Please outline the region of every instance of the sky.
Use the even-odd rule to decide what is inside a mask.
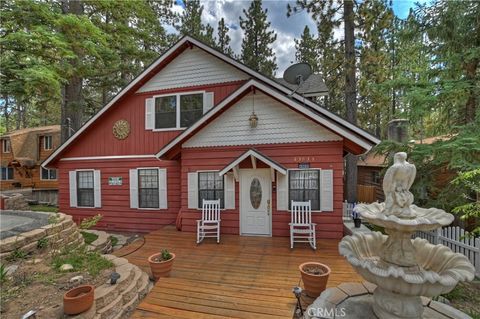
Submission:
[[[316,28],[314,22],[307,12],[300,12],[290,17],[287,17],[287,4],[295,5],[295,1],[281,0],[263,0],[263,8],[268,10],[268,19],[271,23],[271,27],[277,34],[277,39],[273,45],[274,50],[276,55],[278,68],[276,74],[277,77],[281,77],[285,69],[290,65],[295,62],[295,44],[294,39],[299,38],[306,25],[308,25],[312,33],[316,33]],[[239,26],[239,16],[243,16],[243,9],[247,10],[250,4],[250,0],[200,0],[204,8],[202,15],[203,23],[209,23],[215,30],[215,35],[217,30],[218,21],[223,17],[230,29],[228,34],[231,38],[231,46],[236,53],[240,53],[243,32]],[[409,10],[413,7],[415,2],[424,2],[427,0],[393,0],[392,6],[395,14],[399,17],[403,19],[407,17]],[[179,13],[183,12],[183,4],[182,0],[176,0],[173,10]],[[343,30],[339,29],[336,32],[336,36],[341,37]]]

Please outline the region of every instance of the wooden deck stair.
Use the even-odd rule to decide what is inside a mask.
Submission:
[[[300,278],[298,267],[302,262],[313,260],[325,263],[333,269],[327,285],[335,286],[343,282],[358,282],[362,280],[338,253],[338,240],[321,240],[317,242],[318,249],[314,252],[307,244],[289,249],[289,238],[246,237],[231,235],[222,235],[221,244],[216,244],[214,239],[206,239],[201,245],[195,245],[195,233],[178,232],[174,228],[168,227],[148,234],[145,238],[145,245],[135,243],[116,252],[117,256],[129,253],[124,258],[150,272],[147,260],[148,256],[165,248],[177,254],[170,278],[161,278],[133,314],[132,318],[273,318],[292,318],[296,301],[292,293],[292,287],[299,284]]]

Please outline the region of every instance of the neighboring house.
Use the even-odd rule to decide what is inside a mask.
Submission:
[[[375,137],[280,84],[188,36],[181,39],[126,87],[48,158],[42,165],[59,169],[59,201],[60,211],[73,215],[76,221],[97,214],[104,215],[98,227],[126,231],[150,231],[175,222],[184,231],[196,231],[196,222],[201,216],[202,199],[221,199],[221,233],[270,236],[288,236],[290,219],[289,204],[291,200],[311,200],[313,211],[313,222],[317,223],[317,237],[322,238],[341,238],[343,234],[342,214],[344,157],[347,152],[362,154],[380,141]]]
[[[41,168],[40,164],[60,145],[60,125],[47,126],[22,129],[10,132],[0,136],[1,150],[1,164],[0,187],[2,191],[22,188],[43,189],[58,189],[56,169]]]
[[[357,191],[357,197],[359,202],[363,202],[384,201],[383,185],[382,187],[383,179],[383,171],[388,165],[388,160],[382,155],[376,155],[372,153],[368,153],[358,157],[357,165],[358,169],[358,175],[357,182],[358,186]],[[439,185],[443,185],[451,180],[455,173],[449,171],[445,168],[436,176],[437,184]],[[420,140],[414,140],[413,142],[417,144],[432,144],[438,141],[444,141],[449,139],[453,136],[447,135],[443,135],[439,136],[431,137]]]

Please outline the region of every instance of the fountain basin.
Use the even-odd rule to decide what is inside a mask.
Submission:
[[[370,204],[359,204],[354,208],[355,212],[361,214],[362,218],[372,224],[386,228],[405,232],[428,231],[442,227],[450,224],[454,221],[454,216],[440,209],[434,208],[421,208],[415,205],[411,205],[410,208],[415,217],[410,219],[400,218],[394,215],[388,215],[384,213],[385,207],[385,203],[374,203]]]
[[[344,238],[339,245],[339,251],[362,277],[375,284],[381,289],[408,296],[435,296],[449,292],[460,282],[473,280],[475,269],[464,255],[452,252],[448,247],[441,245],[432,245],[426,240],[419,238],[412,240],[415,256],[418,266],[408,267],[401,267],[381,260],[379,254],[388,237],[378,232],[366,234],[356,234]]]

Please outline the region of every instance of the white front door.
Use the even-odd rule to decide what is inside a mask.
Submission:
[[[240,169],[239,180],[240,178],[240,231],[241,235],[250,235],[271,236],[271,173],[270,169]]]

